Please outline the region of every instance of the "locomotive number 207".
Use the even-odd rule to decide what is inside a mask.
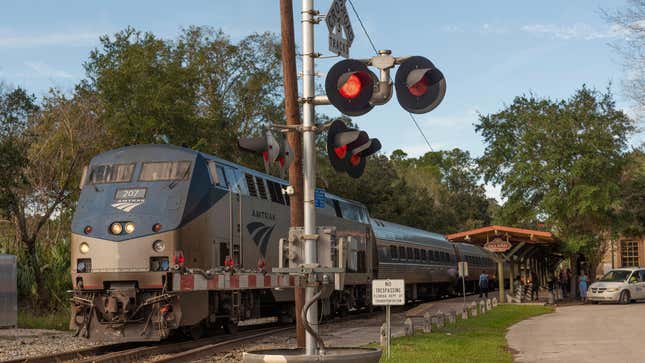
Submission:
[[[115,200],[134,199],[141,199],[145,198],[146,190],[145,188],[137,188],[135,189],[118,189],[115,196]]]

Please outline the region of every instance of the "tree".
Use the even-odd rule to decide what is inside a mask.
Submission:
[[[601,245],[615,228],[613,207],[619,199],[621,175],[624,169],[628,137],[634,129],[633,121],[616,108],[611,92],[601,93],[583,86],[568,100],[543,99],[532,95],[515,98],[512,104],[501,111],[493,114],[480,116],[475,130],[483,135],[487,149],[479,161],[486,180],[502,186],[502,195],[507,199],[502,209],[502,220],[508,224],[529,224],[544,220],[565,242],[565,251],[572,255],[583,252],[591,261],[598,261],[598,255],[602,252]]]
[[[82,165],[97,150],[103,129],[98,124],[94,111],[98,109],[92,98],[83,97],[78,94],[70,99],[54,91],[44,99],[41,107],[35,106],[35,98],[19,88],[11,92],[0,95],[0,123],[2,131],[0,138],[0,210],[14,225],[17,239],[26,257],[25,266],[21,271],[30,277],[22,279],[34,282],[34,294],[42,307],[48,302],[47,279],[47,265],[40,260],[38,244],[46,243],[39,238],[44,227],[53,220],[68,212],[76,195],[75,191]]]
[[[641,148],[633,150],[626,155],[627,163],[621,178],[620,199],[615,207],[616,223],[618,224],[617,235],[623,236],[636,237],[645,236],[645,151]]]
[[[191,27],[182,31],[177,40],[163,40],[150,33],[143,33],[132,28],[128,28],[114,35],[101,37],[101,47],[93,51],[85,65],[87,77],[83,87],[96,94],[104,107],[100,117],[117,145],[166,142],[212,153],[237,162],[244,159],[233,144],[239,136],[258,132],[263,122],[283,122],[279,43],[274,35],[267,33],[250,35],[235,45],[223,32],[206,27]]]
[[[624,82],[624,90],[626,95],[633,101],[636,106],[637,114],[641,117],[645,115],[645,4],[645,0],[628,0],[628,6],[623,9],[614,11],[608,10],[604,11],[605,18],[616,26],[618,30],[625,34],[625,38],[615,42],[612,45],[624,59],[624,65],[626,73],[626,78]]]

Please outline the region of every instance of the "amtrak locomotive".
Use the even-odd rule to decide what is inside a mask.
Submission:
[[[83,336],[99,340],[137,341],[161,339],[176,331],[199,336],[208,328],[234,329],[238,322],[269,316],[294,318],[293,289],[279,289],[179,291],[173,285],[172,272],[185,271],[206,276],[219,272],[236,273],[269,271],[278,265],[278,240],[289,235],[289,197],[281,191],[288,185],[285,181],[197,151],[169,145],[135,145],[109,151],[94,157],[84,171],[81,183],[82,189],[72,224],[71,271],[73,286],[71,327]],[[370,281],[375,278],[405,278],[408,300],[453,294],[457,286],[457,261],[468,260],[470,264],[469,290],[473,289],[480,269],[493,271],[495,267],[491,254],[473,245],[453,244],[440,235],[372,218],[363,204],[326,193],[326,207],[317,209],[318,225],[335,225],[338,235],[352,236],[344,291],[336,292],[323,302],[322,312],[331,314],[353,309],[370,308]]]

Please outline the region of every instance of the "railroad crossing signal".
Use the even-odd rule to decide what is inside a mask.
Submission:
[[[264,137],[260,137],[242,138],[238,140],[238,146],[242,150],[262,155],[266,173],[269,173],[271,165],[277,161],[278,162],[281,175],[283,178],[286,171],[294,160],[294,156],[292,150],[287,141],[286,138],[282,138],[280,142],[278,142],[271,132],[267,130]]]
[[[342,120],[335,120],[331,125],[328,131],[327,144],[328,157],[333,168],[339,172],[346,172],[353,178],[358,178],[363,174],[366,164],[366,158],[375,153],[381,149],[381,144],[379,140],[374,138],[370,138],[366,132],[351,128],[348,128]]]
[[[353,59],[346,59],[335,64],[329,71],[325,80],[325,91],[330,102],[339,110],[343,113],[350,116],[357,116],[362,115],[368,112],[375,106],[369,103],[374,91],[374,82],[376,75],[370,71],[364,63]]]
[[[417,114],[430,112],[440,104],[444,97],[446,90],[446,82],[442,73],[431,61],[424,57],[418,56],[395,58],[390,55],[389,51],[382,51],[379,55],[367,60],[345,59],[333,65],[327,75],[325,82],[325,89],[328,101],[345,115],[354,116],[362,115],[370,111],[374,106],[386,103],[392,94],[392,83],[389,76],[389,72],[395,65],[399,65],[395,78],[395,89],[399,103],[406,111]],[[368,65],[373,66],[380,69],[380,80],[373,72],[368,69]]]
[[[431,61],[426,58],[419,56],[413,56],[403,61],[397,71],[395,79],[395,85],[397,98],[401,106],[409,112],[418,114],[430,112],[440,104],[446,92],[446,81],[441,71],[437,69]]]

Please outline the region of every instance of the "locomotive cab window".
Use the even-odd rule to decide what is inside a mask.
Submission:
[[[208,168],[212,183],[212,184],[223,187],[228,187],[228,181],[224,172],[223,167],[209,160],[208,164]]]
[[[131,182],[135,164],[135,163],[129,164],[100,165],[93,167],[88,181],[92,184],[114,183]]]
[[[188,179],[190,168],[190,161],[174,161],[172,162],[144,162],[142,165],[141,172],[139,178],[140,181],[176,181]]]

